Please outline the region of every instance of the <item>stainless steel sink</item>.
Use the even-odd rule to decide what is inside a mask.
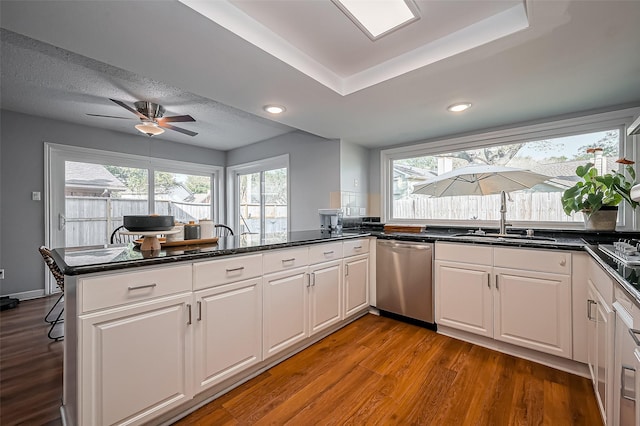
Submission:
[[[541,241],[554,242],[557,240],[555,238],[539,236],[531,236],[515,234],[506,234],[488,233],[484,234],[466,233],[461,233],[459,234],[453,234],[452,237],[459,238],[481,240],[509,241],[516,242],[539,242]]]

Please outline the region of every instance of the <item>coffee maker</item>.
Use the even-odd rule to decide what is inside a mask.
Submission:
[[[319,209],[318,211],[320,218],[320,227],[322,231],[336,232],[340,232],[342,229],[343,218],[343,214],[342,209]]]

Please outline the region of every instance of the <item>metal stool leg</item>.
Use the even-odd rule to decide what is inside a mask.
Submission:
[[[55,303],[47,314],[44,319],[44,321],[50,324],[58,320],[52,321],[48,319],[54,310],[63,299],[64,295],[64,292],[61,292],[61,294],[57,301]],[[59,315],[58,318],[60,317]]]
[[[64,319],[60,317],[62,317],[64,311],[64,307],[59,313],[55,320],[51,322],[50,321],[51,326],[48,333],[48,337],[53,340],[58,341],[63,339],[64,337],[64,332],[59,336],[53,336],[52,333],[57,324],[64,324]]]

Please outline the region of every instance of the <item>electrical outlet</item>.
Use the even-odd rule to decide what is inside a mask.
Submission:
[[[4,280],[3,279],[5,278],[4,269],[0,269],[0,279]]]
[[[36,191],[32,192],[32,200],[35,201],[40,201],[41,199],[41,193]]]

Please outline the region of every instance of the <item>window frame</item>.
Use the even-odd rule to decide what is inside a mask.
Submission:
[[[227,224],[236,230],[240,230],[240,222],[239,213],[240,211],[238,191],[239,193],[239,176],[242,175],[263,172],[276,169],[285,168],[287,171],[287,230],[291,230],[291,188],[290,181],[291,175],[289,161],[289,154],[284,154],[279,156],[267,158],[246,163],[239,164],[227,167]],[[261,193],[261,206],[263,203],[263,198]],[[264,220],[264,213],[261,218]]]
[[[160,171],[176,173],[211,176],[212,182],[212,202],[210,213],[213,220],[217,221],[224,216],[224,207],[221,202],[224,175],[222,166],[216,166],[173,160],[81,147],[44,142],[45,156],[45,242],[49,247],[53,241],[52,234],[55,225],[51,216],[54,209],[60,209],[60,200],[52,200],[54,187],[57,181],[65,178],[59,176],[59,164],[53,163],[70,161],[112,165],[116,166],[142,168],[148,170],[148,212],[155,212],[155,172]]]
[[[572,118],[555,120],[501,130],[449,138],[437,139],[427,142],[380,150],[380,182],[382,206],[382,222],[418,223],[436,226],[448,226],[495,227],[496,221],[415,219],[402,219],[393,217],[393,177],[392,162],[395,160],[448,153],[464,150],[528,142],[613,129],[620,129],[620,155],[639,163],[635,140],[637,136],[626,136],[626,129],[640,112],[640,107],[627,109]],[[540,229],[585,229],[581,222],[551,222],[511,221],[514,227],[526,227]],[[636,229],[640,212],[627,208],[626,203],[622,203],[617,228],[623,230]],[[640,171],[638,171],[637,179],[640,179]]]

